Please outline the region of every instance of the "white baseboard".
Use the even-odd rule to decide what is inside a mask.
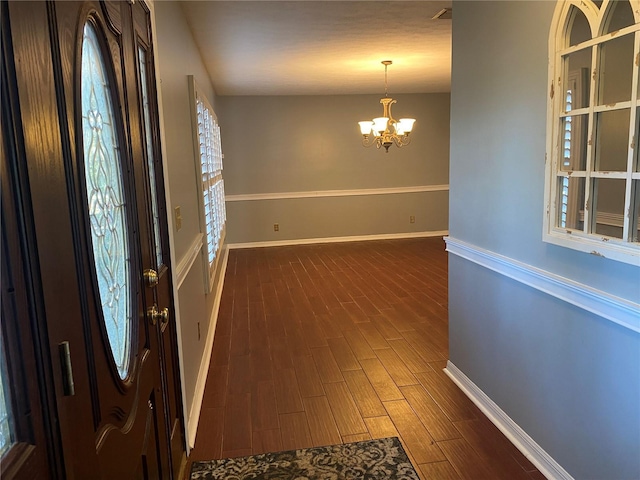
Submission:
[[[400,239],[414,238],[437,237],[443,237],[449,234],[446,229],[441,231],[411,232],[392,234],[382,234],[355,236],[334,237],[312,238],[269,241],[241,243],[232,243],[227,246],[231,249],[254,248],[264,247],[300,245],[324,243],[334,243],[364,241],[377,240]]]
[[[223,248],[222,264],[220,268],[219,279],[215,293],[214,305],[213,306],[203,354],[200,365],[187,424],[187,434],[189,449],[194,447],[201,410],[205,387],[209,369],[215,332],[223,287],[228,258],[228,248]]]
[[[572,476],[565,470],[513,420],[472,381],[449,360],[444,371],[489,419],[538,469],[546,478],[556,480],[573,480]]]

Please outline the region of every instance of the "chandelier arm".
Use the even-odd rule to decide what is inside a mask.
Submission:
[[[407,135],[398,135],[394,134],[390,136],[390,139],[392,139],[394,144],[399,148],[407,145],[411,142],[411,138]]]
[[[367,135],[369,136],[363,137],[362,141],[362,145],[365,147],[370,147],[376,144],[376,137],[371,135]]]
[[[405,146],[409,144],[411,140],[410,136],[404,135],[402,136],[397,137],[399,143],[397,143],[398,147]]]

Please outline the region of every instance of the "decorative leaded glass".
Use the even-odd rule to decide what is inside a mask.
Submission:
[[[153,220],[153,243],[155,247],[156,263],[158,267],[163,264],[160,236],[159,219],[157,194],[155,168],[152,131],[151,126],[151,118],[148,93],[146,53],[141,46],[138,50],[138,57],[140,73],[140,79],[141,85],[146,144],[148,166]]]
[[[6,453],[15,442],[13,434],[11,408],[9,400],[9,382],[8,382],[5,368],[4,343],[0,332],[0,458]]]
[[[86,187],[95,272],[98,284],[104,324],[115,363],[121,379],[127,378],[131,345],[131,327],[132,321],[130,287],[130,257],[127,236],[126,205],[124,197],[120,152],[116,131],[115,118],[105,65],[95,28],[89,23],[85,24],[82,48],[81,87],[82,128]]]

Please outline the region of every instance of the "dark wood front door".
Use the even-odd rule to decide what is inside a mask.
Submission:
[[[31,258],[28,268],[40,278],[38,300],[42,305],[47,338],[39,353],[51,366],[50,384],[55,393],[50,443],[58,442],[64,459],[58,470],[67,478],[172,478],[178,472],[185,448],[178,367],[162,169],[160,158],[150,12],[140,0],[128,2],[115,1],[71,2],[11,2],[3,8],[4,22],[11,30],[5,50],[13,57],[9,74],[15,87],[10,92],[12,130],[20,146],[2,161],[24,165],[20,180],[28,206],[21,214],[33,227],[31,242],[24,249]]]

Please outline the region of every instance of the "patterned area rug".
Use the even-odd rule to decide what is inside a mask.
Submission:
[[[397,437],[383,439],[274,453],[261,454],[253,456],[192,463],[190,480],[243,480],[247,479],[310,480],[386,480],[390,479],[407,480],[420,480]]]

